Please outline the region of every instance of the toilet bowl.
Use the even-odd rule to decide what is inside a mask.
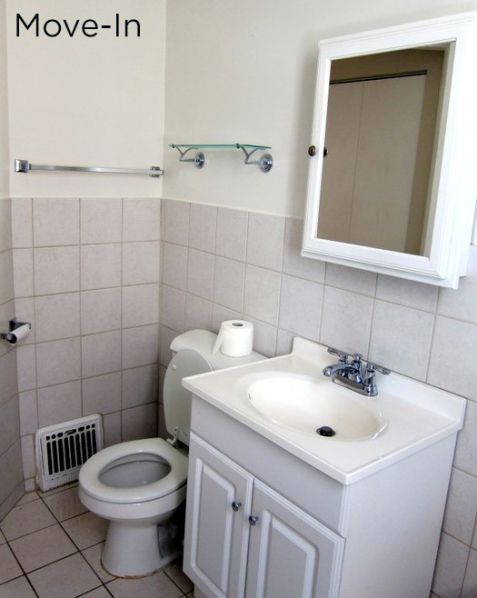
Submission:
[[[101,560],[105,569],[113,575],[121,577],[140,577],[153,573],[177,557],[177,552],[166,550],[160,543],[161,531],[185,500],[188,462],[185,449],[189,442],[191,396],[181,385],[183,377],[263,359],[261,355],[254,353],[245,357],[232,358],[213,351],[216,335],[204,330],[193,330],[176,337],[170,345],[174,355],[167,369],[163,389],[164,416],[167,430],[173,437],[172,442],[157,438],[128,441],[105,448],[94,455],[82,466],[79,476],[79,497],[84,506],[94,513],[110,521]]]
[[[153,572],[167,564],[175,555],[162,556],[159,551],[157,526],[169,518],[185,499],[188,459],[163,439],[153,438],[121,443],[102,450],[88,460],[80,471],[79,496],[82,503],[92,512],[110,521],[102,558],[103,567],[113,575],[138,576]]]

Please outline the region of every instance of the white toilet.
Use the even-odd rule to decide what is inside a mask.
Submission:
[[[181,385],[182,378],[197,374],[263,359],[261,355],[254,353],[245,357],[228,357],[219,352],[212,352],[217,335],[204,330],[193,330],[176,337],[170,347],[175,354],[169,365],[165,376],[163,393],[164,413],[167,430],[174,438],[173,443],[159,438],[153,438],[120,443],[101,450],[87,461],[81,468],[79,476],[79,497],[84,506],[97,515],[110,521],[107,537],[102,556],[102,564],[109,573],[122,577],[137,577],[151,574],[165,565],[177,556],[176,552],[169,553],[160,547],[161,528],[185,500],[188,462],[185,448],[177,448],[189,444],[190,410],[191,401],[190,394]]]

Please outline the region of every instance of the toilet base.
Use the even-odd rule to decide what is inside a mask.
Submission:
[[[151,575],[168,564],[180,555],[180,551],[175,551],[168,554],[161,554],[159,544],[158,523],[148,523],[131,525],[115,521],[110,521],[107,535],[101,558],[102,565],[107,572],[117,577],[134,578]]]

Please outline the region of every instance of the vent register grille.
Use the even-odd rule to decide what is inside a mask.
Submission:
[[[38,481],[41,490],[45,491],[73,481],[77,480],[80,468],[86,461],[90,457],[103,448],[102,422],[100,414],[86,417],[39,429],[36,434],[36,450]]]

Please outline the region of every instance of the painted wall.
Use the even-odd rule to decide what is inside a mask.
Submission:
[[[106,2],[63,0],[47,0],[39,4],[33,0],[8,0],[7,6],[9,98],[10,102],[10,161],[19,158],[42,164],[90,165],[143,168],[162,164],[162,148],[164,93],[165,0],[117,0],[112,3]],[[32,173],[28,175],[14,174],[11,178],[11,197],[133,197],[160,196],[162,180],[139,176]],[[16,37],[16,13],[20,14],[28,23],[38,11],[41,24],[50,19],[74,21],[91,18],[102,24],[114,24],[116,12],[123,18],[140,20],[141,38],[134,37],[132,28],[130,37],[114,37],[114,30],[102,30],[94,39],[76,35],[71,39],[64,32],[57,37],[33,36],[33,28]]]
[[[19,417],[19,412],[16,367],[16,350],[9,346],[4,341],[0,341],[0,503],[0,520],[23,493],[23,480]],[[5,4],[2,0],[0,6],[0,201],[0,331],[7,330],[8,320],[14,316],[12,255],[11,246],[11,205],[8,193],[8,170],[6,166],[8,154],[8,123],[6,61],[6,42],[4,22]]]
[[[179,164],[177,150],[165,148],[167,176],[164,180],[164,197],[254,210],[289,216],[303,217],[306,188],[308,156],[318,41],[323,38],[477,8],[476,0],[423,0],[397,3],[393,0],[355,2],[343,0],[331,3],[323,0],[301,0],[297,2],[266,0],[258,3],[253,0],[236,1],[202,0],[198,2],[168,2],[167,26],[166,143],[218,143],[245,142],[272,146],[275,165],[271,173],[263,174],[255,166],[244,166],[241,152],[207,152],[207,164],[203,170],[197,170],[192,164]]]

